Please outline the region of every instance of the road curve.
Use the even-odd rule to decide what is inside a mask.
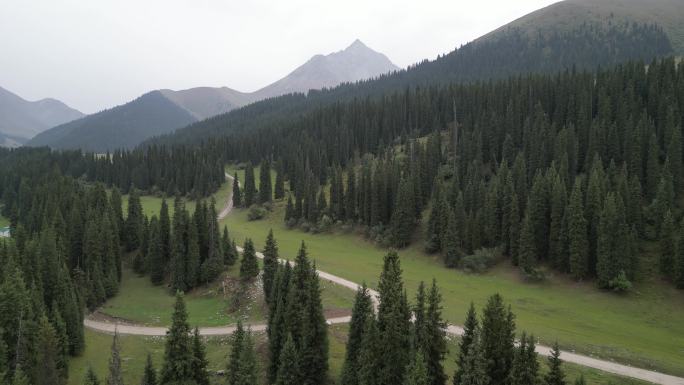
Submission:
[[[657,372],[625,365],[561,350],[560,358],[564,361],[588,367],[623,376],[663,385],[684,385],[684,378],[669,375]],[[165,336],[168,328],[141,326],[104,322],[87,319],[83,321],[85,327],[94,331],[112,334],[116,332],[123,335],[159,336]],[[319,277],[326,280],[356,291],[361,285],[332,274],[317,270]],[[235,330],[235,325],[217,327],[204,327],[199,329],[200,334],[204,336],[223,336],[232,334]],[[218,217],[220,221],[224,219],[233,209],[232,198],[229,198]],[[351,316],[327,318],[328,325],[350,323]],[[446,333],[460,337],[463,333],[463,329],[456,325],[447,325]],[[543,345],[537,345],[536,350],[539,355],[547,357],[551,355],[551,348]],[[252,331],[259,332],[266,330],[266,324],[248,325]],[[379,296],[377,291],[368,289],[376,308]],[[256,252],[258,258],[264,258],[262,253]],[[232,181],[233,177],[226,172],[226,177]],[[243,248],[237,247],[240,252]]]

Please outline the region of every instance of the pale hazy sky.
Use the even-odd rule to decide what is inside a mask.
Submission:
[[[343,49],[358,38],[372,48],[387,55],[397,66],[404,67],[426,58],[434,58],[536,9],[552,4],[557,0],[342,0],[22,0],[1,0],[0,5],[0,86],[30,100],[53,96],[86,113],[124,103],[150,90],[162,88],[181,89],[199,86],[226,86],[242,91],[253,91],[284,76],[315,54],[325,54]]]

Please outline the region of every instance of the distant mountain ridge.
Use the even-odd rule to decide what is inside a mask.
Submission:
[[[84,116],[84,114],[55,99],[47,98],[36,101],[28,101],[0,86],[0,146],[13,146],[29,139],[41,132],[54,126],[77,119]]]
[[[177,91],[166,89],[151,92],[123,105],[91,115],[73,122],[55,127],[37,136],[28,142],[28,146],[49,146],[53,148],[66,149],[78,148],[90,151],[102,152],[119,148],[132,148],[148,138],[172,132],[180,127],[231,111],[257,101],[292,93],[305,93],[311,90],[334,87],[342,83],[349,83],[372,78],[395,71],[399,69],[385,55],[372,50],[357,39],[346,49],[326,55],[316,55],[286,76],[270,85],[251,93],[245,93],[226,87],[217,88],[209,87],[200,87]],[[148,114],[144,112],[147,107],[151,108]],[[177,119],[168,119],[171,115]]]
[[[223,115],[182,128],[169,135],[151,140],[146,143],[188,143],[197,142],[238,132],[242,133],[255,132],[262,128],[293,127],[301,116],[331,104],[373,97],[380,97],[413,87],[491,81],[533,73],[556,73],[562,71],[590,71],[631,61],[641,61],[648,63],[655,59],[677,54],[677,42],[684,27],[684,7],[681,0],[565,0],[531,13],[433,60],[425,60],[406,69],[355,84],[348,84],[298,97],[281,97],[255,103]]]

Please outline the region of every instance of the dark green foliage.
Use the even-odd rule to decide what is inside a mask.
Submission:
[[[539,364],[537,354],[535,351],[535,343],[533,335],[528,336],[523,332],[518,345],[515,349],[515,355],[511,369],[510,376],[508,382],[511,385],[534,385],[539,383]]]
[[[403,247],[407,245],[411,242],[412,237],[416,224],[414,193],[412,186],[408,178],[404,178],[400,184],[397,198],[396,207],[391,220],[391,234],[392,244],[396,247]]]
[[[240,269],[240,276],[241,280],[246,281],[250,281],[257,277],[259,273],[259,269],[256,257],[256,251],[253,243],[251,239],[247,238],[244,243],[241,262]]]
[[[143,375],[141,382],[141,385],[157,385],[157,373],[152,361],[151,355],[148,352],[146,363],[144,370]]]
[[[260,167],[260,179],[259,188],[258,203],[263,204],[272,201],[273,197],[273,194],[271,178],[271,166],[269,160],[262,160]]]
[[[577,178],[575,182],[568,206],[566,215],[570,274],[576,279],[582,279],[586,277],[588,273],[588,260],[589,246],[587,237],[588,231],[582,200],[581,178]]]
[[[243,348],[245,336],[245,332],[242,323],[239,319],[236,328],[232,335],[231,350],[227,367],[227,385],[236,385],[238,382],[240,374],[239,372],[240,368],[240,360]]]
[[[460,367],[460,377],[454,379],[454,385],[488,385],[493,383],[488,373],[488,367],[489,365],[483,348],[479,330],[475,329],[462,364]]]
[[[187,321],[187,313],[182,293],[177,293],[172,320],[172,325],[167,333],[163,365],[160,374],[160,384],[182,384],[191,383],[195,380],[194,375],[194,362],[195,358],[193,350],[193,346],[190,327]]]
[[[123,385],[122,368],[121,364],[120,347],[118,341],[118,333],[115,332],[112,343],[111,348],[111,354],[109,362],[109,370],[105,382],[106,385]]]
[[[128,208],[128,212],[125,223],[124,237],[127,251],[132,251],[137,249],[141,245],[143,234],[143,217],[142,206],[140,200],[139,192],[134,188],[129,195]]]
[[[252,163],[248,162],[245,168],[245,176],[244,199],[244,206],[249,207],[256,202],[256,195],[257,191],[256,191],[254,171]]]
[[[221,248],[223,255],[223,260],[224,264],[228,266],[232,266],[236,262],[238,257],[238,253],[235,247],[233,242],[231,242],[229,235],[228,230],[226,226],[224,226],[223,233],[221,239]]]
[[[407,367],[406,376],[403,385],[426,385],[430,384],[427,367],[426,360],[423,355],[422,351],[418,351],[414,354],[408,369]]]
[[[545,374],[544,379],[544,385],[566,385],[565,376],[562,367],[562,361],[560,358],[560,349],[557,342],[553,345],[551,354],[548,358],[549,371]]]
[[[236,172],[233,178],[232,194],[232,198],[233,206],[236,207],[241,207],[243,202],[242,197],[241,188],[240,190],[240,185],[237,173]]]
[[[248,330],[244,337],[240,354],[239,363],[237,370],[238,375],[235,384],[238,385],[252,385],[257,383],[258,367],[257,359],[252,336],[250,331]]]
[[[161,234],[161,228],[160,223],[154,215],[150,223],[150,231],[149,248],[147,254],[147,270],[149,273],[151,282],[155,285],[159,285],[163,283],[165,275],[166,263],[165,263],[163,242]]]
[[[283,165],[281,161],[278,161],[276,167],[276,176],[274,190],[274,198],[277,200],[284,198],[285,194],[285,189],[284,185],[285,181],[285,170],[283,169]]]
[[[622,200],[617,200],[615,194],[609,193],[603,206],[604,207],[601,213],[598,231],[597,252],[597,277],[599,287],[604,288],[618,289],[620,288],[610,282],[615,279],[621,274],[631,274],[632,242],[632,235],[625,221],[624,208],[622,204]]]
[[[209,385],[210,383],[208,369],[208,361],[206,357],[205,348],[201,340],[197,326],[194,330],[192,338],[192,356],[193,354],[192,368],[194,383],[198,385]]]
[[[35,385],[50,385],[63,384],[65,379],[60,372],[58,366],[60,345],[54,329],[50,324],[47,317],[43,316],[38,326],[38,333],[36,337],[36,354],[34,372],[32,378]]]
[[[262,278],[263,284],[264,297],[272,310],[273,312],[274,305],[271,300],[271,296],[276,275],[279,263],[279,257],[277,243],[273,235],[273,231],[271,229],[268,234],[263,253],[264,257],[263,262],[263,270],[264,270]]]
[[[464,331],[460,341],[457,362],[457,368],[453,378],[453,385],[460,385],[464,376],[469,374],[464,372],[467,365],[472,365],[474,362],[467,363],[467,360],[474,358],[469,356],[473,342],[479,337],[479,325],[474,304],[472,301],[463,327]],[[481,347],[477,347],[478,350],[481,355]],[[476,343],[480,343],[479,339]],[[483,371],[487,368],[483,367]]]
[[[378,318],[377,327],[378,331],[377,360],[377,366],[379,383],[403,383],[406,368],[410,361],[409,321],[410,317],[408,305],[403,286],[399,258],[396,252],[392,251],[385,256],[383,269],[378,286],[380,304],[378,308]]]
[[[676,256],[676,230],[673,215],[669,209],[665,214],[662,222],[659,242],[660,246],[660,269],[662,274],[667,277],[672,277],[676,270],[675,258]]]
[[[280,364],[275,383],[277,385],[286,385],[302,383],[302,376],[300,373],[300,366],[306,364],[300,361],[296,349],[292,336],[288,334],[279,357],[278,359]]]
[[[365,336],[366,327],[368,320],[374,318],[373,303],[365,284],[358,289],[352,311],[352,316],[349,328],[349,334],[346,347],[345,358],[340,381],[340,385],[360,385],[359,379],[360,371],[363,364],[360,360],[360,354]]]
[[[679,231],[679,239],[677,245],[677,252],[674,271],[675,285],[680,289],[684,289],[684,224],[681,224]]]
[[[100,385],[100,382],[96,375],[92,369],[92,367],[89,367],[84,377],[83,385]],[[143,383],[142,385],[147,385],[147,383]]]
[[[492,385],[499,384],[505,384],[513,363],[514,353],[514,337],[515,329],[514,316],[510,309],[505,307],[502,298],[498,293],[489,298],[483,312],[482,325],[482,346],[483,354],[487,363],[487,367],[486,372],[490,379]]]

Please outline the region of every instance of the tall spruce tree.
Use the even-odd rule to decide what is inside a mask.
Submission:
[[[278,356],[279,363],[279,367],[275,383],[277,385],[281,385],[298,384],[302,383],[303,379],[300,373],[300,366],[305,363],[300,362],[296,348],[291,334],[288,334],[279,357]]]
[[[263,159],[260,165],[260,176],[259,191],[258,200],[260,204],[271,202],[273,198],[272,184],[271,179],[271,168],[269,160]]]
[[[394,213],[391,218],[391,237],[392,244],[396,247],[403,247],[408,245],[411,241],[416,224],[414,193],[409,178],[403,178],[399,185]]]
[[[194,377],[193,364],[194,359],[192,339],[190,333],[190,327],[187,321],[187,313],[185,304],[182,293],[177,293],[172,320],[171,328],[167,331],[164,360],[160,375],[160,384],[192,384],[195,379]]]
[[[487,374],[491,380],[491,385],[502,385],[506,383],[509,374],[512,366],[514,355],[514,345],[515,329],[514,316],[510,309],[505,306],[502,298],[498,293],[490,297],[483,311],[482,326],[482,343],[483,353],[487,363]]]
[[[141,381],[141,385],[157,385],[157,374],[152,361],[151,354],[148,353],[147,356],[146,364],[144,369],[143,376]]]
[[[232,195],[232,202],[234,207],[241,207],[243,202],[239,179],[237,173],[235,173],[233,178]]]
[[[528,336],[523,332],[518,345],[515,349],[515,354],[508,382],[511,385],[535,385],[539,383],[539,364],[533,335]]]
[[[347,342],[347,348],[345,354],[345,358],[340,379],[340,385],[360,385],[359,381],[360,369],[362,365],[360,361],[360,354],[365,336],[366,325],[369,319],[374,318],[373,304],[372,299],[366,286],[365,282],[357,291],[355,298],[349,329],[349,336]]]
[[[377,324],[378,334],[378,350],[377,354],[379,382],[383,384],[397,384],[403,382],[406,368],[410,361],[410,349],[409,330],[410,316],[402,280],[402,271],[400,266],[399,257],[396,252],[391,251],[385,256],[383,268],[378,286],[380,304],[378,308],[378,320]]]
[[[548,358],[548,363],[549,371],[545,374],[544,379],[544,383],[547,385],[566,385],[565,376],[562,367],[562,361],[560,358],[560,350],[559,346],[557,342],[555,342],[552,348],[551,354]]]
[[[239,385],[252,385],[258,383],[258,364],[251,330],[248,330],[244,337],[238,367],[238,374],[236,384]]]
[[[431,383],[429,379],[428,370],[426,360],[421,351],[420,350],[414,353],[409,366],[406,371],[407,371],[405,379],[403,385],[427,385]]]
[[[192,348],[193,360],[192,364],[193,378],[196,385],[209,385],[210,383],[208,369],[208,362],[206,355],[205,348],[200,336],[197,326],[194,330],[192,340]]]
[[[144,217],[139,193],[136,189],[132,189],[129,196],[128,203],[127,215],[125,223],[125,231],[124,231],[126,250],[130,252],[135,250],[141,245],[143,228],[143,223]]]
[[[111,353],[109,363],[109,369],[108,374],[105,381],[106,385],[124,385],[123,378],[121,361],[120,348],[118,341],[119,337],[117,332],[115,332],[112,342],[111,349]]]
[[[238,384],[240,361],[244,343],[245,333],[241,320],[238,320],[236,328],[231,337],[231,350],[227,367],[227,385],[234,385]]]
[[[486,357],[483,347],[479,329],[475,329],[470,343],[468,347],[467,353],[464,358],[463,363],[459,368],[461,374],[458,378],[454,377],[454,385],[489,385],[493,383],[488,373],[488,368],[489,364]]]
[[[470,347],[474,340],[476,333],[479,333],[479,325],[475,308],[474,303],[471,302],[463,328],[464,332],[460,340],[459,349],[457,359],[457,368],[454,374],[453,380],[453,384],[457,385],[461,384],[462,378],[464,375],[464,369],[466,365],[466,360],[470,351]]]
[[[256,253],[253,242],[250,238],[247,238],[244,244],[241,263],[240,270],[240,276],[241,280],[246,281],[252,280],[257,277],[259,273],[259,269],[256,257]]]
[[[587,275],[589,270],[588,265],[589,261],[588,257],[589,251],[587,222],[584,213],[584,209],[582,201],[582,182],[581,178],[577,177],[571,195],[566,214],[568,238],[569,262],[570,274],[577,280],[584,279]]]
[[[277,243],[274,237],[272,229],[271,228],[267,237],[263,253],[264,257],[263,262],[263,273],[262,280],[263,284],[264,298],[273,312],[273,304],[271,300],[271,296],[275,279],[275,276],[278,268],[279,258]]]
[[[248,162],[245,169],[245,176],[244,199],[244,207],[249,207],[253,204],[258,202],[257,201],[254,170],[251,162]]]
[[[285,197],[285,189],[284,185],[285,177],[284,173],[285,173],[283,166],[282,161],[278,161],[276,167],[276,176],[274,190],[274,197],[277,201]]]

